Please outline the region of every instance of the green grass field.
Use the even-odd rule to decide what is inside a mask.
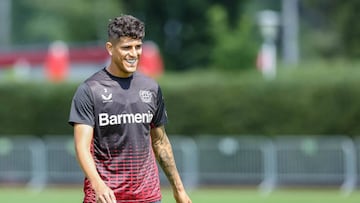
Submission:
[[[218,188],[214,189],[200,189],[189,192],[193,202],[194,203],[272,203],[360,203],[360,190],[356,191],[347,196],[342,195],[338,189],[317,189],[309,190],[303,189],[281,190],[276,190],[268,195],[262,195],[257,189],[233,188],[225,188],[221,189]],[[20,188],[12,188],[0,187],[0,202],[5,203],[65,203],[72,203],[81,202],[82,196],[81,188],[49,188],[41,192],[37,192]],[[163,189],[163,203],[174,203],[171,192],[167,189]]]

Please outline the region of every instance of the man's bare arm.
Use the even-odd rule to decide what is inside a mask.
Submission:
[[[93,128],[90,126],[82,124],[74,124],[74,138],[76,155],[80,166],[88,179],[89,179],[96,194],[96,201],[102,203],[117,203],[113,192],[110,188],[108,188],[101,178],[96,169],[95,163],[93,158],[90,152],[91,143],[93,136]]]
[[[152,146],[157,160],[167,177],[171,185],[175,199],[179,203],[191,203],[190,199],[185,191],[184,187],[177,169],[171,145],[163,126],[151,129],[152,142]]]

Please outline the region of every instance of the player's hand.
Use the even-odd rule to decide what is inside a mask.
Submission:
[[[95,192],[96,196],[96,203],[116,203],[116,199],[114,193],[105,183],[102,183],[94,187]]]
[[[191,199],[189,197],[185,191],[180,191],[182,192],[174,192],[174,197],[176,201],[176,203],[192,203]]]

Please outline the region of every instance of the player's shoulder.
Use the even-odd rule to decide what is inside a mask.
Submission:
[[[103,85],[104,84],[108,84],[109,82],[111,83],[113,81],[109,75],[106,71],[105,68],[102,69],[96,72],[85,80],[83,83],[83,84],[87,86],[91,89],[96,89],[98,87]]]
[[[99,81],[104,80],[109,78],[108,74],[106,73],[105,68],[102,69],[96,72],[85,80],[84,83],[90,83],[94,81]]]
[[[150,87],[157,87],[159,86],[158,82],[154,79],[138,71],[137,71],[133,74],[134,80],[135,80],[145,84],[146,85],[148,85]]]
[[[84,94],[90,94],[93,90],[98,85],[100,81],[104,80],[105,77],[106,79],[106,75],[103,68],[93,74],[89,77],[87,78],[82,82],[81,82],[77,88],[77,94],[83,95]]]

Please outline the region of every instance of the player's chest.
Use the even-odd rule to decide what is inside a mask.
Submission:
[[[105,112],[131,112],[129,111],[136,112],[145,112],[149,111],[153,112],[155,109],[155,99],[156,95],[154,90],[145,87],[141,88],[142,87],[124,89],[119,87],[109,86],[101,86],[96,89],[94,97],[95,97],[95,106],[98,111]]]

